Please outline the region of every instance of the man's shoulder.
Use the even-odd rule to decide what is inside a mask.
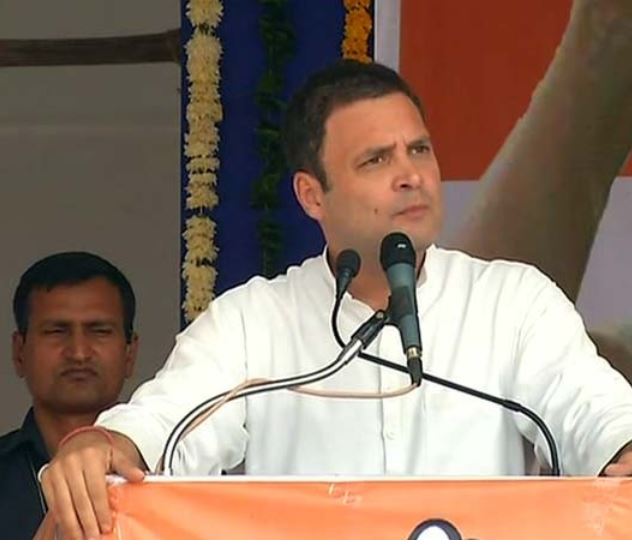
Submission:
[[[251,278],[245,283],[226,291],[217,299],[230,300],[263,296],[270,294],[278,294],[285,297],[289,291],[301,290],[308,286],[322,283],[327,281],[327,271],[323,255],[306,258],[301,264],[289,266],[286,271],[272,278],[267,278],[259,275]]]
[[[451,249],[434,246],[431,250],[433,259],[439,262],[445,267],[459,267],[463,269],[468,269],[476,273],[482,273],[488,271],[492,271],[501,274],[533,274],[544,277],[546,276],[538,268],[531,264],[514,260],[502,258],[495,258],[489,259],[475,256],[458,249]]]
[[[508,259],[502,259],[498,258],[488,259],[474,256],[460,250],[434,247],[430,251],[432,265],[435,275],[448,279],[469,284],[483,286],[487,288],[504,286],[509,289],[529,287],[535,291],[555,284],[547,275],[531,264]]]
[[[322,255],[304,260],[300,265],[291,266],[282,274],[270,279],[259,276],[252,278],[245,283],[230,289],[213,299],[208,306],[187,329],[179,334],[185,337],[197,336],[204,338],[217,333],[222,338],[228,338],[234,333],[248,327],[263,331],[268,327],[274,329],[287,319],[294,320],[297,310],[320,306],[326,297],[333,297],[334,289],[331,274]]]
[[[24,455],[25,452],[32,452],[36,458],[47,457],[46,450],[41,433],[34,418],[33,407],[27,413],[21,426],[11,431],[0,437],[0,457],[5,459],[14,455]]]
[[[17,449],[24,441],[23,435],[20,428],[18,428],[0,436],[0,458],[4,457],[9,455]]]

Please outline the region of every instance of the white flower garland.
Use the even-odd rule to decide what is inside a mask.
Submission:
[[[186,323],[190,322],[207,307],[214,296],[216,273],[213,263],[217,256],[217,249],[214,242],[215,224],[209,217],[209,212],[219,203],[216,192],[217,172],[219,165],[218,153],[219,135],[218,125],[222,118],[222,108],[219,90],[220,78],[220,60],[222,52],[221,44],[215,33],[223,13],[223,6],[221,0],[190,0],[187,6],[187,15],[193,26],[193,32],[186,46],[186,62],[189,96],[186,113],[189,129],[185,137],[184,155],[186,159],[186,209],[188,216],[183,237],[185,244],[185,254],[181,273],[185,283],[185,297],[182,306]]]

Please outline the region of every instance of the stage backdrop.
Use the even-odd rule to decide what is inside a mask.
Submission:
[[[375,57],[401,71],[423,97],[429,114],[429,122],[442,167],[446,196],[446,224],[440,242],[455,230],[471,199],[476,185],[462,182],[477,180],[528,105],[533,90],[547,68],[568,20],[572,0],[517,0],[482,0],[475,3],[458,0],[321,0],[312,3],[299,0],[232,0],[223,2],[223,15],[215,30],[223,51],[219,64],[222,117],[219,127],[217,186],[218,203],[209,214],[216,225],[214,244],[219,251],[213,265],[218,274],[212,289],[216,295],[264,271],[258,223],[263,214],[252,207],[253,187],[263,172],[260,131],[264,115],[256,93],[272,57],[262,34],[262,20],[266,10],[274,9],[285,17],[294,37],[291,52],[282,69],[282,100],[288,97],[311,72],[341,57],[348,7],[364,5],[374,15]],[[615,183],[611,201],[600,230],[578,304],[590,326],[610,319],[626,319],[631,300],[620,295],[631,291],[625,273],[632,265],[632,258],[627,241],[631,228],[627,212],[632,202],[632,188],[629,183]],[[302,213],[294,198],[287,175],[278,179],[278,200],[270,214],[280,229],[279,254],[275,272],[321,250],[323,241],[318,227]],[[185,44],[191,36],[191,25],[185,9],[190,1],[182,0]],[[186,75],[183,84],[183,134],[188,128],[185,114],[188,97]],[[624,172],[632,173],[631,163]],[[616,269],[608,264],[619,261]],[[183,212],[183,227],[188,216]]]
[[[476,2],[464,2],[460,0],[398,0],[401,4],[401,14],[386,13],[382,24],[390,29],[376,50],[376,57],[386,59],[406,77],[424,98],[429,116],[429,122],[442,170],[446,209],[444,229],[440,240],[449,240],[465,216],[477,188],[469,181],[476,181],[487,167],[517,121],[525,112],[533,92],[552,59],[568,21],[573,0],[480,0]],[[578,308],[589,328],[609,329],[632,328],[632,295],[630,237],[632,230],[632,157],[612,187],[609,201],[597,234],[577,302]]]
[[[220,62],[220,91],[223,114],[219,129],[219,167],[217,173],[217,194],[219,202],[209,215],[216,224],[215,242],[218,252],[214,265],[218,273],[214,292],[218,294],[262,272],[262,256],[258,227],[262,214],[253,208],[253,186],[261,176],[264,165],[259,147],[259,136],[263,118],[261,105],[257,103],[257,93],[265,72],[275,60],[267,47],[262,32],[279,32],[279,29],[262,28],[262,17],[266,9],[273,10],[285,17],[292,34],[288,57],[281,70],[282,83],[279,98],[283,101],[302,83],[308,74],[340,58],[344,32],[346,11],[342,0],[321,0],[317,2],[287,1],[232,0],[223,2],[223,16],[216,30],[223,52]],[[321,251],[322,238],[317,226],[305,217],[295,202],[288,177],[283,175],[278,181],[278,202],[271,214],[280,227],[281,236],[279,257],[275,270],[283,270],[288,264],[300,262],[305,256]],[[186,12],[189,1],[183,0],[183,40],[186,45],[191,35],[191,25]],[[186,107],[189,98],[186,74],[183,83],[183,133],[187,132]],[[186,181],[186,157],[182,159],[182,178]],[[187,215],[186,211],[183,215],[183,229]],[[183,192],[183,205],[186,198]]]
[[[400,71],[424,98],[435,145],[441,164],[443,177],[447,180],[477,180],[491,161],[520,116],[524,113],[538,82],[542,79],[559,43],[568,22],[572,0],[480,0],[476,2],[464,2],[460,0],[401,0],[401,36]],[[624,172],[632,176],[632,161]]]

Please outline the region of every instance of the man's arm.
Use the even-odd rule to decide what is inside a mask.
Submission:
[[[466,222],[449,244],[481,257],[504,257],[532,263],[551,276],[572,300],[576,299],[597,228],[607,202],[611,185],[632,147],[632,9],[631,0],[574,0],[569,24],[553,61],[534,94],[526,114],[515,127],[481,180],[479,193]]]
[[[626,322],[622,324],[607,324],[597,329],[590,330],[589,334],[593,341],[597,346],[601,355],[608,361],[630,381],[632,380],[632,322]]]
[[[113,436],[112,445],[102,432],[82,433],[64,443],[43,475],[45,498],[66,537],[96,537],[112,528],[112,523],[105,481],[105,474],[115,473],[133,482],[142,480],[144,466],[155,469],[168,437],[176,424],[195,406],[221,392],[231,389],[245,379],[246,343],[241,323],[241,301],[234,295],[218,297],[206,312],[177,337],[176,344],[162,370],[151,380],[139,387],[128,403],[118,405],[99,415],[96,426],[107,428]],[[238,401],[225,407],[204,424],[206,431],[201,427],[189,436],[180,451],[187,462],[177,470],[206,475],[233,466],[243,459],[248,435],[243,426],[245,419],[245,404]]]
[[[621,448],[632,439],[632,397],[629,384],[597,355],[586,333],[582,320],[572,304],[558,287],[536,270],[529,267],[522,276],[520,285],[512,290],[517,319],[516,326],[515,360],[507,368],[503,380],[505,397],[516,399],[534,411],[547,423],[558,445],[562,469],[565,475],[598,475]],[[542,437],[534,426],[517,415],[515,421],[522,434],[535,445],[540,463],[550,462],[547,449]]]
[[[133,442],[122,434],[111,433],[111,443],[103,432],[83,431],[64,444],[42,475],[42,487],[50,510],[59,526],[64,539],[97,539],[102,534],[112,531],[112,519],[106,486],[106,474],[115,473],[132,482],[140,482],[144,477],[144,464],[141,456]]]
[[[632,441],[624,447],[604,469],[601,474],[612,477],[623,477],[632,475]]]

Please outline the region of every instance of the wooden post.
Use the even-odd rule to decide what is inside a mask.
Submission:
[[[73,39],[17,40],[0,40],[0,67],[52,66],[69,65],[91,65],[171,62],[180,63],[180,29],[173,29],[161,33],[141,35],[99,38]]]

